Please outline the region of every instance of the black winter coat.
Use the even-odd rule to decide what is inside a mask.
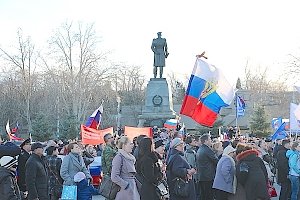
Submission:
[[[216,155],[214,153],[211,148],[204,144],[202,144],[198,150],[196,156],[197,174],[198,172],[197,178],[198,176],[199,181],[213,181],[216,173],[216,169],[218,161],[218,159]]]
[[[261,158],[258,157],[258,151],[254,150],[248,150],[239,154],[237,157],[238,162],[236,168],[237,171],[236,174],[238,182],[242,184],[244,186],[246,193],[246,199],[249,200],[254,200],[258,199],[265,200],[269,200],[270,198],[268,193],[267,186],[268,177],[266,168]],[[242,173],[243,169],[247,168],[248,173],[243,172]],[[245,167],[241,167],[241,163],[243,166],[247,166]]]
[[[26,188],[25,177],[25,173],[26,169],[25,167],[26,163],[30,156],[30,154],[24,150],[23,149],[19,157],[18,158],[18,183],[20,190],[24,192],[28,190]]]
[[[48,192],[48,179],[46,169],[43,161],[41,157],[33,153],[27,161],[26,166],[26,179],[25,177],[26,184],[28,191],[28,200],[30,200],[38,198],[41,200],[47,200],[49,199]]]
[[[0,196],[1,200],[21,200],[21,196],[20,193],[16,180],[16,178],[13,172],[5,168],[1,167],[0,168]]]
[[[194,200],[196,199],[196,195],[195,190],[194,181],[192,180],[189,181],[189,197],[185,198],[180,197],[175,195],[174,192],[174,182],[173,180],[177,177],[179,177],[185,180],[187,176],[187,169],[190,169],[190,166],[186,160],[184,156],[184,153],[179,151],[175,149],[172,149],[172,151],[170,151],[169,159],[167,165],[167,180],[169,188],[170,194],[170,200]]]
[[[278,151],[276,161],[277,159],[278,175],[278,182],[281,183],[289,181],[288,177],[289,169],[288,158],[286,157],[286,153],[288,149],[287,149],[283,147],[283,149],[281,149]]]
[[[141,200],[159,200],[159,196],[156,193],[156,189],[155,191],[154,183],[156,186],[158,182],[162,180],[163,176],[158,162],[158,158],[154,152],[153,153],[145,155],[137,160],[137,171],[140,176],[142,180],[142,186],[140,194],[141,198]]]

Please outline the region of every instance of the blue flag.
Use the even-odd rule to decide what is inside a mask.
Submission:
[[[236,111],[237,117],[242,116],[244,116],[245,112],[245,103],[243,99],[239,96],[237,96],[236,99]]]
[[[272,127],[275,131],[276,130],[282,125],[282,118],[280,117],[276,118],[273,118],[272,121]]]
[[[286,123],[284,123],[286,122],[282,123],[279,127],[274,133],[272,137],[272,140],[281,139],[283,139],[287,137],[287,133],[285,131],[285,127]]]

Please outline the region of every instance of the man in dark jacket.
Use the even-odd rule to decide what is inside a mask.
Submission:
[[[27,188],[26,190],[25,177],[25,167],[26,163],[30,156],[31,146],[31,141],[30,139],[26,139],[25,141],[20,144],[21,152],[21,153],[18,158],[18,180],[17,182],[21,192],[22,192],[24,197],[26,197],[25,192],[26,194]]]
[[[3,156],[0,160],[0,196],[1,200],[21,200],[21,197],[19,189],[16,180],[15,174],[17,166],[17,161],[15,158],[8,156]]]
[[[286,139],[282,141],[282,146],[280,147],[279,148],[276,159],[277,159],[278,175],[278,182],[281,186],[280,195],[279,200],[287,200],[290,198],[291,192],[291,184],[289,179],[288,178],[289,169],[288,158],[286,157],[286,153],[290,147],[290,141],[287,139]]]
[[[47,200],[49,199],[48,194],[48,182],[46,169],[44,163],[42,159],[43,151],[43,145],[40,143],[33,143],[31,147],[32,153],[26,164],[26,176],[25,180],[28,191],[28,200]]]
[[[197,152],[196,157],[197,170],[199,182],[201,200],[203,199],[208,200],[213,200],[213,191],[212,187],[216,171],[216,167],[218,162],[218,158],[217,157],[214,153],[211,148],[211,138],[209,134],[203,134],[200,139],[201,145]]]

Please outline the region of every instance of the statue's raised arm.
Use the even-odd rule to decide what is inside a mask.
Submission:
[[[167,58],[169,54],[168,52],[167,43],[165,38],[161,38],[161,32],[158,32],[157,35],[158,37],[154,39],[153,39],[152,43],[151,48],[154,53],[154,65],[153,63],[154,69],[153,67],[154,78],[158,77],[157,76],[157,69],[159,66],[160,70],[160,78],[162,78],[163,71],[163,67],[165,67],[165,58]]]

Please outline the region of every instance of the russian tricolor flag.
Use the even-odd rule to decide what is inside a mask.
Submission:
[[[164,124],[164,127],[167,128],[172,129],[176,129],[178,122],[178,120],[176,119],[171,119],[167,120]]]
[[[212,127],[217,118],[217,116],[221,108],[221,107],[225,107],[230,105],[235,96],[235,92],[233,88],[230,84],[225,78],[223,74],[214,66],[207,63],[199,58],[197,58],[192,74],[190,78],[189,83],[183,103],[181,109],[180,114],[182,114],[190,117],[200,124],[205,126]]]
[[[102,114],[103,112],[103,105],[101,104],[99,108],[94,111],[93,113],[88,119],[85,125],[87,127],[95,129],[98,129],[99,125],[100,126]]]

